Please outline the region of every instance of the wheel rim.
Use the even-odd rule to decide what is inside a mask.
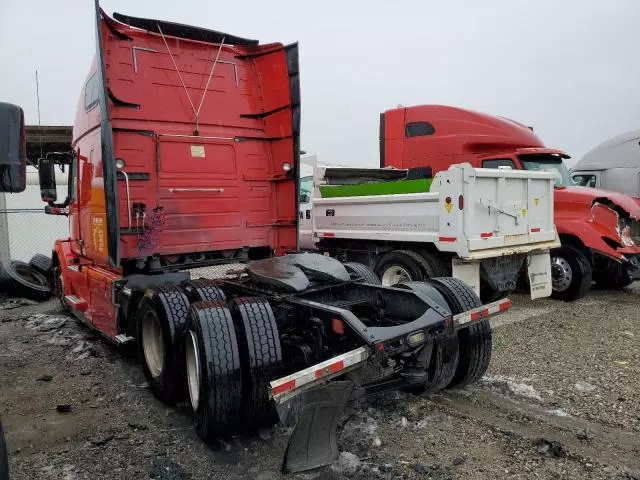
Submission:
[[[142,331],[142,340],[145,359],[147,367],[153,378],[158,378],[162,373],[164,367],[165,351],[164,339],[161,327],[158,319],[154,312],[149,311],[143,316]]]
[[[571,284],[573,276],[572,270],[570,265],[564,257],[554,256],[551,260],[552,288],[556,291],[561,292],[567,290]]]
[[[400,266],[396,265],[388,266],[383,273],[381,281],[383,286],[392,286],[400,283],[412,281],[412,277],[406,269]]]
[[[201,379],[201,372],[200,367],[199,352],[196,335],[192,330],[186,341],[186,363],[188,387],[191,404],[194,411],[198,409],[199,402]]]

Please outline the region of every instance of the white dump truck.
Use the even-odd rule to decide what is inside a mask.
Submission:
[[[385,286],[450,274],[472,286],[485,302],[504,297],[515,288],[518,277],[526,268],[532,298],[549,296],[551,292],[549,249],[560,246],[554,223],[554,175],[549,172],[517,171],[509,169],[476,169],[467,164],[458,164],[431,177],[430,169],[401,170],[391,169],[319,167],[314,169],[312,190],[301,188],[301,195],[308,195],[310,202],[301,204],[300,215],[310,222],[312,242],[320,251],[343,260],[365,263],[376,271]]]

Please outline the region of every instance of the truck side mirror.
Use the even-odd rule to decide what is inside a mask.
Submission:
[[[52,203],[57,200],[57,194],[55,174],[55,169],[54,171],[55,164],[53,158],[40,158],[38,161],[38,168],[41,198],[45,202]]]
[[[26,150],[26,136],[24,124],[24,114],[22,109],[16,105],[0,102],[0,192],[21,192],[25,190],[26,186],[26,165],[27,161]]]

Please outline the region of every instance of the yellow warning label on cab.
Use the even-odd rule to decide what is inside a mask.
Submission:
[[[525,217],[527,213],[527,209],[526,208],[522,208],[521,211],[522,217]]]
[[[450,213],[452,209],[453,205],[450,203],[446,203],[444,204],[446,211],[447,209],[447,213]]]
[[[93,243],[93,247],[97,252],[105,254],[106,252],[106,224],[104,214],[99,216],[92,216],[91,221],[91,236]]]

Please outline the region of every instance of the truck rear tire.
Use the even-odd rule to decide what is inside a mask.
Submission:
[[[381,281],[372,269],[365,265],[361,263],[353,262],[347,262],[343,264],[354,281],[355,280],[359,280],[364,283],[376,285],[381,285]]]
[[[555,249],[551,252],[552,298],[565,301],[573,301],[583,297],[588,292],[591,287],[593,275],[591,263],[585,254],[577,248],[570,245],[563,245],[561,248]]]
[[[171,404],[185,396],[186,390],[184,346],[184,337],[186,329],[189,304],[188,298],[179,287],[171,285],[165,285],[156,288],[142,299],[138,310],[137,323],[137,338],[140,358],[145,376],[154,395],[163,402]]]
[[[29,265],[30,265],[43,274],[48,277],[52,276],[51,275],[52,269],[52,260],[48,256],[41,254],[36,254],[29,260]]]
[[[457,336],[451,336],[449,337],[436,339],[433,348],[429,364],[426,370],[427,376],[426,382],[418,387],[410,389],[415,393],[422,393],[427,394],[434,393],[443,389],[449,384],[457,369],[459,353],[458,341]],[[423,293],[447,309],[450,309],[445,298],[433,284],[422,282],[407,282],[397,286],[403,288]]]
[[[282,361],[282,352],[279,334],[274,314],[268,302],[258,298],[244,297],[235,299],[232,305],[232,316],[235,322],[240,348],[244,374],[243,389],[245,393],[245,408],[243,408],[249,425],[266,426],[277,423],[278,417],[274,406],[268,396],[268,384]]]
[[[457,367],[455,372],[446,388],[463,387],[476,381],[483,376],[489,366],[492,350],[492,333],[490,324],[488,320],[483,320],[472,324],[468,327],[460,330],[457,337],[459,354]],[[447,300],[453,315],[482,306],[482,302],[470,286],[460,280],[452,278],[437,278],[430,281]]]
[[[409,250],[395,250],[384,255],[376,265],[375,271],[384,286],[393,286],[402,283],[414,281],[424,281],[435,276],[436,272],[429,262],[419,253]]]
[[[3,279],[9,279],[5,284],[5,288],[7,292],[13,295],[38,300],[44,300],[51,296],[52,292],[51,286],[47,277],[35,268],[25,262],[12,260],[1,265]]]
[[[228,308],[220,302],[204,301],[191,304],[188,316],[188,330],[185,341],[186,359],[186,368],[190,400],[193,410],[193,421],[196,432],[205,442],[210,442],[217,437],[231,435],[240,423],[243,406],[242,397],[242,380],[240,351],[231,314]]]
[[[195,280],[190,280],[182,284],[182,288],[191,302],[204,301],[219,301],[226,302],[227,299],[225,293],[215,281],[207,279],[199,279]]]

